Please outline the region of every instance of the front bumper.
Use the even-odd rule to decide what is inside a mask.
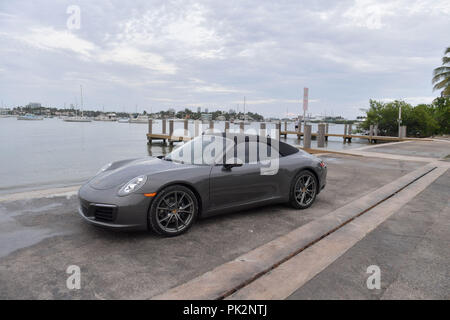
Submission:
[[[117,196],[117,190],[113,189],[105,190],[98,190],[91,188],[87,183],[80,188],[78,195],[79,199],[79,205],[78,212],[85,221],[97,226],[115,229],[144,230],[148,229],[147,218],[148,211],[152,198],[145,197],[143,194],[132,194],[122,197]]]
[[[319,193],[324,189],[326,185],[327,172],[327,168],[325,165],[325,167],[321,169],[319,181],[319,188],[318,193]]]

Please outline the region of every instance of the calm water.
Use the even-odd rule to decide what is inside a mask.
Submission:
[[[170,152],[171,148],[155,142],[151,147],[147,146],[146,134],[148,129],[147,124],[133,124],[110,122],[70,123],[54,118],[41,121],[19,121],[14,118],[0,118],[0,194],[18,192],[31,189],[37,189],[80,184],[93,175],[106,163],[122,159],[161,155]],[[368,142],[354,140],[351,144],[343,144],[342,138],[330,138],[327,145],[327,149],[338,150],[359,147]],[[329,133],[343,133],[344,125],[330,125]],[[297,146],[302,143],[293,134],[286,141]],[[154,121],[153,132],[157,133],[161,132],[161,121]],[[175,129],[183,129],[183,122],[175,122]],[[224,122],[216,122],[215,127],[219,129],[224,128]],[[248,127],[259,128],[259,123],[254,123]],[[288,130],[293,130],[295,124],[288,124]],[[268,129],[275,128],[275,123],[268,124]],[[317,125],[313,125],[313,132],[317,132]],[[190,124],[190,131],[194,130],[194,125]],[[316,147],[316,141],[312,141],[312,147]]]

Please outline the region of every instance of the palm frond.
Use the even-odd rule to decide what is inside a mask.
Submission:
[[[444,66],[439,67],[435,68],[433,73],[436,77],[436,75],[444,74],[450,72],[450,67]]]
[[[450,66],[447,64],[450,64],[450,57],[445,56],[450,53],[450,47],[447,47],[445,51],[444,56],[442,59],[442,66],[435,68],[433,72],[432,82],[434,85],[432,90],[436,90],[443,89],[442,94],[446,95],[450,94]]]
[[[439,81],[443,78],[450,78],[450,69],[449,71],[443,72],[435,72],[433,77],[432,79],[432,83]]]
[[[443,94],[447,96],[450,96],[450,86],[447,86],[447,88],[443,90]]]
[[[450,86],[450,78],[447,78],[439,82],[434,85],[433,90],[438,90],[443,88],[448,87]]]
[[[439,82],[443,80],[450,79],[450,75],[445,76],[441,75],[436,75],[438,76],[434,76],[432,79],[432,82],[433,84],[437,82]]]

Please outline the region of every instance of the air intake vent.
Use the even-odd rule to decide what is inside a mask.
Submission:
[[[115,207],[107,206],[103,206],[95,205],[94,208],[94,215],[95,219],[101,221],[110,222],[114,221],[115,217]]]

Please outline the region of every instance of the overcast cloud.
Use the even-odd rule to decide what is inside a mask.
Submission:
[[[300,112],[303,87],[310,87],[310,113],[355,117],[361,108],[368,107],[368,99],[403,99],[412,103],[429,102],[440,93],[432,91],[431,78],[433,68],[440,65],[444,49],[449,46],[450,4],[449,0],[423,0],[375,1],[369,0],[327,1],[106,1],[0,1],[0,97],[7,106],[24,105],[31,101],[59,107],[79,101],[79,85],[83,85],[85,108],[121,111],[148,110],[153,112],[171,107],[178,109],[198,106],[224,110],[242,108],[243,96],[247,98],[247,110],[277,117]],[[66,11],[71,4],[81,8],[81,29],[69,30],[66,23],[69,16]]]

